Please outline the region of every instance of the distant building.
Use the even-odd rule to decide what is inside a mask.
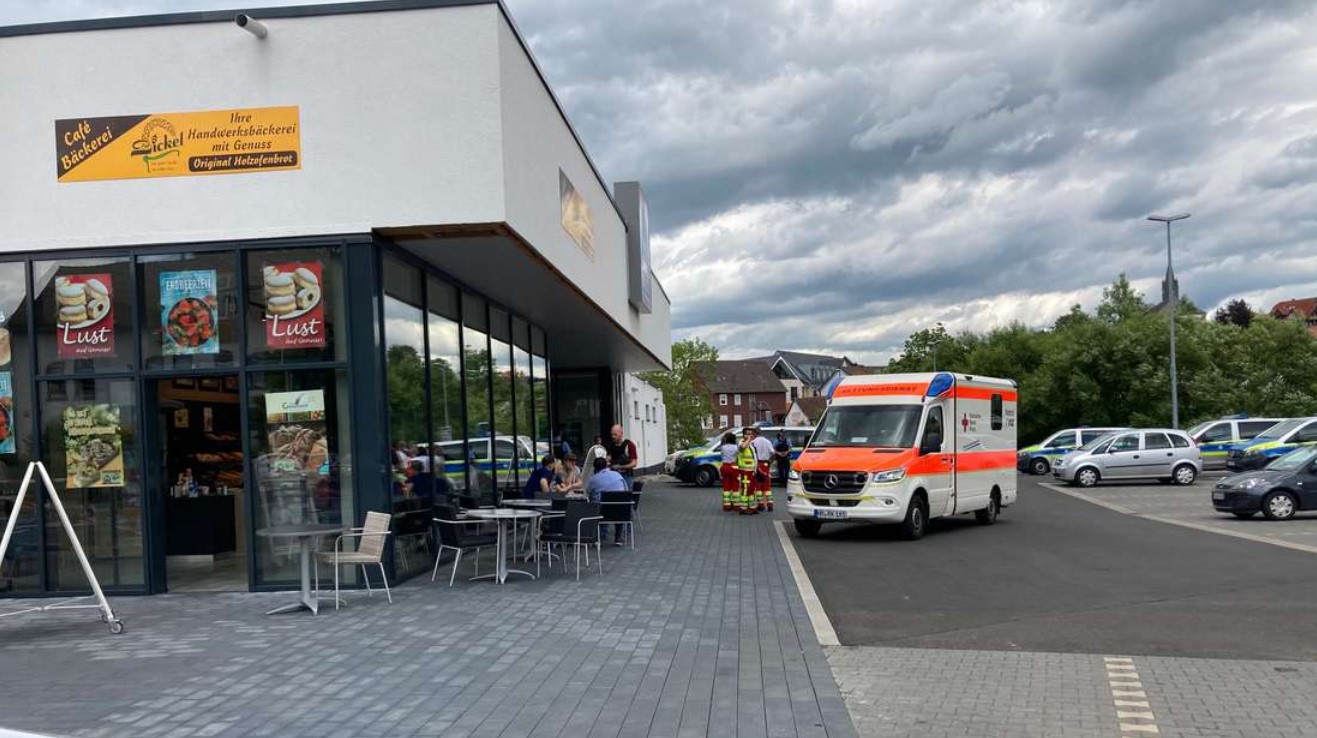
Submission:
[[[783,425],[794,426],[815,426],[827,405],[827,398],[820,396],[800,398],[793,402],[786,415]]]
[[[1161,313],[1168,313],[1173,301],[1178,301],[1178,297],[1183,297],[1179,290],[1178,279],[1172,277],[1170,268],[1168,267],[1167,274],[1163,279],[1161,284],[1162,300],[1150,309],[1154,312]],[[1203,311],[1195,306],[1194,310],[1197,315],[1204,315]],[[1177,297],[1173,298],[1172,293]]]
[[[762,421],[779,422],[786,414],[789,402],[788,393],[781,380],[762,359],[722,360],[702,365],[699,372],[705,390],[709,397],[713,415],[705,420],[705,430],[710,433],[730,427],[736,428]]]
[[[1270,309],[1270,315],[1277,319],[1290,319],[1301,320],[1305,323],[1310,334],[1317,337],[1317,296],[1308,298],[1294,299],[1279,302]]]

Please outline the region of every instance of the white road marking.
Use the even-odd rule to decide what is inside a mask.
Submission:
[[[1122,733],[1160,734],[1155,715],[1144,691],[1128,691],[1124,688],[1134,687],[1143,690],[1132,657],[1104,657],[1104,664],[1108,672],[1108,677],[1119,727]],[[1122,698],[1139,698],[1136,700],[1120,699]],[[1139,708],[1134,710],[1121,708]]]
[[[785,522],[776,520],[775,527],[790,569],[814,629],[817,640],[821,646],[839,646],[840,642],[803,565],[786,531]]]
[[[1205,532],[1247,540],[1310,553],[1317,553],[1317,546],[1292,542],[1243,532],[1230,530],[1217,526],[1180,520],[1142,513],[1051,483],[1038,483],[1042,486],[1065,495],[1124,514],[1142,518],[1146,520],[1178,526]]]

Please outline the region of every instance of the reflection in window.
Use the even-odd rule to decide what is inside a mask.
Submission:
[[[490,356],[487,332],[488,320],[485,301],[464,292],[462,296],[463,339],[463,368],[465,385],[466,437],[468,445],[469,474],[468,489],[473,489],[477,498],[486,502],[494,497],[495,484],[488,442],[491,434],[490,401],[489,389],[490,379]]]
[[[347,376],[343,370],[280,370],[249,374],[249,442],[253,453],[252,472],[256,487],[256,564],[258,584],[298,582],[298,544],[294,539],[262,537],[259,530],[267,527],[312,524],[351,524],[353,505],[351,481],[350,426]]]
[[[490,343],[492,374],[493,431],[496,438],[507,440],[510,447],[517,448],[510,440],[515,436],[513,384],[509,318],[508,313],[493,307],[490,312]],[[496,463],[495,479],[498,487],[504,495],[516,496],[519,492],[518,481],[518,468],[531,462],[522,453],[512,458]],[[528,466],[522,473],[528,475],[530,470]]]
[[[46,465],[69,519],[100,582],[105,588],[144,585],[142,500],[136,383],[130,379],[99,380],[91,378],[41,382],[43,435]],[[89,585],[52,503],[46,502],[46,558],[52,591],[82,591]]]
[[[428,364],[432,428],[430,453],[434,458],[432,469],[443,476],[441,483],[455,491],[466,490],[466,466],[463,445],[461,375],[461,337],[458,321],[458,292],[452,287],[431,278],[427,289],[429,303],[428,324],[429,359]]]
[[[535,420],[533,410],[534,402],[531,378],[531,363],[529,351],[529,326],[523,321],[513,318],[513,370],[516,433],[523,445],[532,450],[526,469],[519,477],[524,481],[534,464],[534,458],[550,452],[548,445],[537,448]]]
[[[531,356],[532,372],[532,392],[535,426],[534,437],[538,446],[552,444],[549,413],[548,376],[548,361],[541,356]],[[579,455],[584,449],[573,448]],[[554,448],[555,453],[560,449]]]
[[[431,457],[426,398],[425,333],[421,273],[390,258],[384,261],[384,331],[389,411],[389,435],[392,452],[391,499],[393,520],[392,539],[395,549],[395,564],[403,576],[424,568],[430,548],[428,540],[438,477],[432,471],[437,465]]]

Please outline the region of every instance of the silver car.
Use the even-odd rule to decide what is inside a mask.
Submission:
[[[1054,462],[1052,470],[1053,476],[1072,485],[1090,487],[1105,480],[1151,479],[1183,485],[1192,484],[1202,470],[1201,451],[1185,431],[1170,429],[1133,429],[1109,434],[1084,445]]]

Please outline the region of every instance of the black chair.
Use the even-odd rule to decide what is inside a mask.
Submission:
[[[632,488],[633,498],[633,518],[637,529],[642,528],[639,512],[639,508],[641,501],[644,484],[643,480],[633,482]]]
[[[579,582],[580,574],[580,554],[583,547],[586,557],[586,565],[589,566],[589,548],[592,544],[596,549],[596,557],[599,561],[599,568],[602,576],[602,560],[600,539],[598,533],[598,523],[602,518],[600,504],[580,501],[570,501],[561,519],[561,529],[557,532],[549,532],[542,535],[541,540],[550,554],[552,546],[556,543],[565,555],[565,545],[573,545],[576,564],[576,577]]]
[[[479,561],[480,549],[497,546],[497,534],[485,532],[473,527],[472,522],[459,520],[456,509],[448,506],[435,506],[433,523],[437,531],[439,543],[432,573],[432,583],[436,579],[441,557],[445,549],[455,550],[455,557],[449,586],[453,586],[457,569],[462,555],[466,551],[475,550],[475,575],[479,576]]]
[[[626,491],[602,492],[601,497],[601,525],[606,524],[626,528],[626,534],[630,541],[630,546],[634,551],[634,493]],[[614,534],[616,540],[616,527]]]

